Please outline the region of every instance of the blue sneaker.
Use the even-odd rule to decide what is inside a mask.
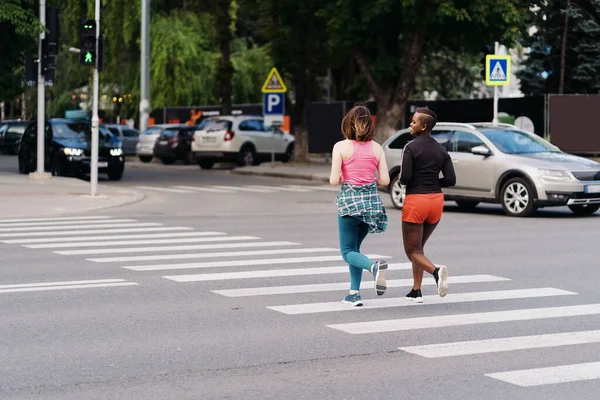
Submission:
[[[382,296],[385,292],[387,288],[386,279],[386,274],[388,267],[388,262],[381,260],[374,263],[372,271],[374,278],[374,285],[378,296]]]
[[[355,307],[358,307],[363,305],[360,294],[356,293],[357,294],[348,294],[342,299],[342,303],[349,304]]]

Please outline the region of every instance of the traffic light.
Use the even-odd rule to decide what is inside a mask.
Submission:
[[[483,55],[481,59],[480,58],[481,68],[481,77],[486,80],[486,56],[489,54],[495,54],[495,45],[493,44],[487,44],[482,47],[482,51]]]
[[[81,24],[80,29],[80,62],[82,65],[95,66],[96,64],[96,24],[95,20],[89,19],[84,19]]]
[[[54,80],[55,63],[58,50],[59,24],[58,8],[46,7],[46,27],[49,31],[45,33],[45,37],[42,41],[42,74],[45,76],[46,80]]]

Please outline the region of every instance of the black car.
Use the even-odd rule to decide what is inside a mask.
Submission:
[[[11,121],[6,121],[0,122],[0,147],[5,153],[10,154],[17,154],[20,141],[23,134],[26,128],[30,121],[9,120]]]
[[[193,153],[191,150],[191,143],[197,126],[172,126],[162,130],[154,145],[153,152],[154,156],[158,157],[164,164],[172,164],[177,160],[182,160],[187,164],[194,164],[196,161]]]
[[[45,170],[51,171],[54,176],[76,176],[80,177],[90,172],[91,156],[91,124],[87,121],[60,119],[50,119],[45,122]],[[125,158],[119,142],[114,139],[110,133],[100,132],[99,137],[98,172],[107,174],[110,180],[120,180],[124,172]],[[31,122],[27,127],[22,138],[18,153],[19,173],[26,174],[36,170],[37,162],[37,122]]]

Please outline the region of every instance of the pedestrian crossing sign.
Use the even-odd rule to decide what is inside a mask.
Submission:
[[[486,55],[486,85],[491,86],[504,86],[510,84],[510,71],[511,59],[509,55]]]
[[[279,73],[274,66],[269,74],[262,88],[262,93],[283,93],[287,92],[287,88],[284,83]]]

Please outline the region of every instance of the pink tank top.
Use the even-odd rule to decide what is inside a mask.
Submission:
[[[369,184],[375,181],[375,172],[378,165],[378,161],[374,153],[372,141],[362,142],[352,141],[354,149],[353,155],[349,159],[342,161],[342,168],[343,182],[358,185],[362,185]]]

